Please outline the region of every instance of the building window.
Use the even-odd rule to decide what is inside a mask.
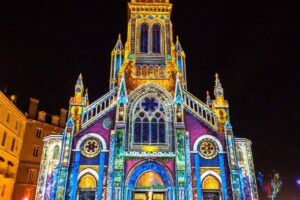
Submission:
[[[59,147],[57,144],[54,148],[53,155],[52,159],[54,160],[58,160],[59,158]]]
[[[14,151],[15,143],[15,138],[13,138],[11,146],[11,151]]]
[[[139,103],[135,110],[134,117],[134,137],[133,139],[135,144],[162,144],[166,143],[166,128],[165,111],[163,106],[160,101],[152,97],[146,97]]]
[[[149,25],[147,23],[143,23],[140,27],[140,52],[143,53],[148,53],[148,41],[149,29]]]
[[[153,53],[161,53],[161,28],[159,24],[154,24],[152,28],[152,39],[153,43],[152,48]]]
[[[7,116],[6,121],[8,124],[10,121],[11,113],[9,112]]]
[[[6,185],[3,185],[1,193],[1,197],[3,197],[5,193],[6,187]]]
[[[29,171],[28,178],[28,182],[29,184],[33,184],[34,182],[35,170],[30,169]]]
[[[39,147],[37,146],[35,146],[33,151],[33,155],[34,157],[38,157],[38,155]]]
[[[15,125],[15,129],[18,130],[19,122],[19,120],[17,120]]]
[[[42,129],[38,128],[37,127],[36,134],[36,138],[41,138],[42,133]]]
[[[7,134],[5,131],[3,134],[2,141],[1,145],[4,146],[5,146],[5,145]]]

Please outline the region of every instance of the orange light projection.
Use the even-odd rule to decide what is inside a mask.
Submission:
[[[83,189],[88,189],[97,188],[97,182],[95,178],[91,174],[87,174],[83,176],[80,180],[78,186],[78,188]]]
[[[218,179],[213,176],[208,176],[203,180],[202,187],[203,189],[212,190],[219,190],[220,188],[220,184],[218,180]]]
[[[141,175],[136,183],[136,186],[140,187],[144,187],[159,186],[164,186],[164,182],[159,174],[156,173],[152,171],[148,171]]]

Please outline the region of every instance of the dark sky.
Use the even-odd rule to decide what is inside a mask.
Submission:
[[[231,108],[231,120],[236,136],[250,138],[253,142],[253,150],[256,169],[268,173],[273,167],[281,173],[284,183],[284,187],[278,199],[285,200],[300,199],[300,190],[296,188],[296,178],[300,176],[300,126],[299,61],[299,17],[290,1],[253,0],[225,1],[220,0],[202,1],[179,0],[174,2],[173,17],[174,33],[179,35],[181,43],[187,55],[188,89],[204,102],[206,89],[212,92],[215,72],[219,72],[225,91],[225,97],[229,100]],[[8,4],[0,4],[0,88],[7,87],[9,94],[17,94],[20,106],[26,110],[29,97],[40,98],[40,109],[53,114],[58,114],[60,106],[67,108],[69,97],[73,95],[74,84],[80,72],[83,72],[84,84],[88,87],[91,101],[108,92],[108,83],[110,64],[110,53],[120,32],[125,42],[127,26],[127,0],[75,0],[66,2],[46,0],[38,1],[12,1]]]

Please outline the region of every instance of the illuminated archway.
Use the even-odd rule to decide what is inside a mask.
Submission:
[[[92,174],[88,173],[86,174],[80,178],[78,185],[78,188],[81,189],[95,189],[97,186],[97,181],[96,179]]]
[[[85,174],[81,176],[78,183],[78,187],[77,198],[78,200],[82,200],[97,199],[97,177],[95,177],[95,175],[91,173],[85,173]]]
[[[211,175],[209,175],[205,177],[202,183],[202,186],[203,190],[220,190],[221,186],[220,188],[220,183],[218,179],[215,177]]]
[[[157,173],[152,171],[148,171],[148,172],[143,173],[138,179],[136,183],[136,186],[139,187],[149,187],[153,186],[155,187],[160,186],[164,187],[164,182],[161,176]]]
[[[220,199],[222,194],[221,191],[221,183],[219,177],[214,175],[210,173],[209,174],[204,177],[203,176],[202,183],[202,189],[203,195],[202,193],[203,200]]]

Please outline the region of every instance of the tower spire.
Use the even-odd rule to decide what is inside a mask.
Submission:
[[[219,106],[223,106],[228,103],[224,99],[224,90],[222,86],[221,81],[220,81],[218,73],[216,73],[215,76],[215,82],[214,93],[216,101],[216,102]]]
[[[88,105],[87,91],[85,95],[84,94],[84,87],[82,74],[80,73],[78,78],[76,82],[75,88],[75,92],[74,97],[71,97],[70,101],[69,116],[73,121],[75,125],[75,131],[79,131],[81,128],[81,120],[84,107]]]
[[[118,39],[114,48],[113,51],[122,51],[123,49],[123,44],[121,39],[121,35],[119,32],[118,37]]]
[[[127,90],[126,89],[125,77],[124,72],[122,75],[120,84],[118,92],[118,102],[116,103],[120,104],[122,103],[126,105],[128,104]]]
[[[187,83],[186,76],[186,58],[185,53],[183,49],[179,40],[179,36],[177,34],[176,39],[175,48],[176,58],[176,62],[180,72],[181,72],[182,75],[184,79],[185,83],[185,90],[186,88],[186,81]]]
[[[83,80],[82,75],[81,73],[80,73],[75,86],[75,101],[76,103],[80,103],[83,96],[84,88]]]
[[[216,112],[216,113],[218,120],[218,128],[221,133],[225,134],[224,127],[225,123],[230,121],[229,112],[229,105],[227,100],[225,100],[224,95],[224,90],[221,83],[219,76],[216,72],[215,77],[215,82],[214,91],[215,101],[214,99],[212,103],[212,107]]]
[[[210,108],[212,105],[212,103],[211,98],[208,90],[206,93],[206,103]]]
[[[177,104],[181,104],[182,106],[183,102],[183,99],[182,90],[180,82],[179,74],[177,72],[176,81],[175,89],[174,98],[174,102],[172,103]]]
[[[118,37],[117,41],[112,51],[111,56],[111,65],[110,82],[110,90],[114,89],[117,85],[117,80],[119,71],[124,61],[124,47],[121,38],[121,34],[119,34]]]

